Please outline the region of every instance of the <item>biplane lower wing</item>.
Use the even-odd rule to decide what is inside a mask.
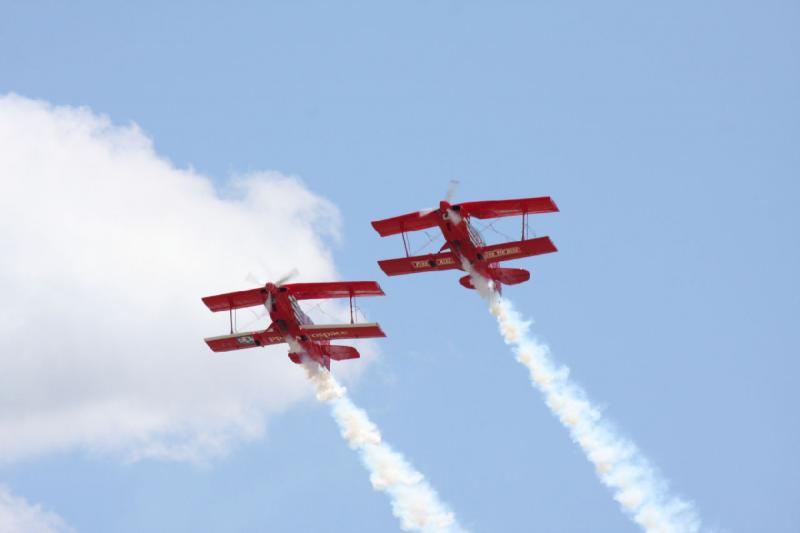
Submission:
[[[208,346],[215,352],[222,352],[278,344],[285,342],[284,337],[277,330],[273,324],[268,329],[263,331],[243,332],[227,335],[208,338],[204,339]]]
[[[479,252],[483,260],[491,262],[504,261],[555,252],[558,250],[548,236],[514,242],[504,243],[488,246],[481,248]]]
[[[495,218],[528,214],[536,214],[554,212],[560,211],[552,199],[549,197],[543,197],[488,201],[465,202],[460,204],[461,209],[465,211],[467,215],[480,219]]]
[[[416,273],[421,272],[460,269],[461,267],[451,251],[441,253],[392,259],[377,261],[383,272],[390,276]]]
[[[357,323],[355,324],[339,324],[325,325],[311,324],[301,325],[299,328],[301,335],[307,338],[300,340],[323,341],[327,341],[343,339],[373,338],[386,336],[377,323]]]

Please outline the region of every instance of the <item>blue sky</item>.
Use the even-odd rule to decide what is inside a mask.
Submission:
[[[266,168],[301,177],[310,190],[334,203],[342,211],[342,240],[331,244],[339,273],[345,278],[378,280],[389,296],[361,303],[387,333],[379,357],[350,389],[391,442],[421,470],[470,531],[635,531],[515,362],[479,298],[459,285],[454,272],[386,279],[374,261],[402,254],[400,239],[379,239],[368,221],[434,205],[454,177],[461,182],[457,200],[552,195],[562,212],[533,219],[537,233],[551,235],[560,252],[519,263],[533,272],[532,281],[506,292],[594,399],[659,469],[677,493],[693,501],[706,526],[722,531],[795,531],[800,523],[800,477],[797,373],[800,251],[798,235],[800,96],[800,8],[796,2],[548,3],[412,2],[403,3],[237,2],[231,6],[192,3],[8,2],[0,19],[0,90],[61,105],[86,106],[119,124],[138,123],[163,158],[212,177],[221,189],[232,176]],[[358,458],[344,445],[326,408],[308,400],[271,419],[265,436],[203,466],[154,460],[127,463],[118,457],[79,450],[48,455],[0,466],[0,481],[16,494],[56,512],[80,532],[121,531],[397,531],[386,496],[372,491]]]

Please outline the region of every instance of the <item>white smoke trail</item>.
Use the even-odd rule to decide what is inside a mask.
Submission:
[[[415,469],[398,453],[382,440],[380,432],[364,411],[353,404],[345,390],[328,371],[311,361],[305,361],[304,366],[308,376],[315,387],[318,400],[330,404],[333,416],[340,428],[342,435],[351,447],[359,452],[363,463],[370,472],[370,481],[376,490],[384,491],[390,496],[393,513],[400,521],[401,528],[406,531],[417,531],[425,533],[461,533],[465,531],[457,524],[454,514],[439,499],[436,493],[425,480],[423,475]]]
[[[633,443],[618,435],[612,426],[604,420],[599,409],[593,406],[582,388],[569,379],[569,368],[553,363],[548,346],[537,341],[528,334],[530,322],[522,319],[509,301],[496,295],[486,279],[471,272],[473,284],[488,303],[491,314],[495,316],[506,343],[512,346],[519,362],[528,367],[532,384],[541,391],[549,408],[569,431],[573,440],[578,444],[595,467],[600,480],[613,491],[615,499],[629,516],[646,531],[652,533],[690,533],[699,531],[700,525],[692,504],[668,494],[666,482],[658,478],[656,472]]]

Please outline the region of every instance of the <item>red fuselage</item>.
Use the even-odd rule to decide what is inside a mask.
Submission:
[[[319,347],[331,343],[327,340],[311,340],[300,331],[300,325],[314,324],[311,319],[299,306],[296,299],[291,296],[287,290],[269,282],[265,287],[270,296],[267,300],[268,311],[271,319],[290,348],[289,356],[292,361],[298,364],[302,362],[302,356],[306,355],[323,366],[330,368],[330,358]]]
[[[459,268],[463,267],[462,263],[466,261],[471,269],[482,276],[491,279],[489,268],[495,266],[496,262],[488,262],[478,250],[485,244],[479,232],[470,225],[466,216],[462,216],[458,207],[452,209],[448,202],[441,200],[439,212],[439,226],[446,241],[445,247],[449,247]]]

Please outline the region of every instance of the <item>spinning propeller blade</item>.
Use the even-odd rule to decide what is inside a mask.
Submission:
[[[274,285],[281,286],[294,277],[299,274],[299,272],[297,268],[293,268],[293,269],[274,283],[276,284]]]
[[[449,183],[448,188],[446,192],[445,199],[446,202],[451,203],[452,199],[454,196],[460,184],[459,180],[451,180]],[[434,207],[432,208],[426,208],[418,211],[419,217],[425,216],[433,212],[438,210],[439,208]]]
[[[299,274],[298,268],[293,268],[293,269],[273,283],[279,287]],[[252,284],[265,287],[266,283],[262,281],[250,272],[249,272],[245,278],[245,281]]]
[[[256,285],[263,286],[266,284],[262,282],[251,272],[248,272],[247,276],[245,277],[245,281],[251,284]]]
[[[450,180],[448,188],[446,193],[445,200],[449,203],[451,203],[454,196],[460,184],[459,180]]]
[[[297,268],[293,268],[293,269],[277,280],[274,284],[275,286],[280,287],[300,273]],[[260,314],[258,318],[262,317],[269,313],[272,307],[273,299],[272,293],[269,292],[264,303],[265,311]],[[245,280],[249,283],[263,287],[267,285],[250,272],[246,276]]]

